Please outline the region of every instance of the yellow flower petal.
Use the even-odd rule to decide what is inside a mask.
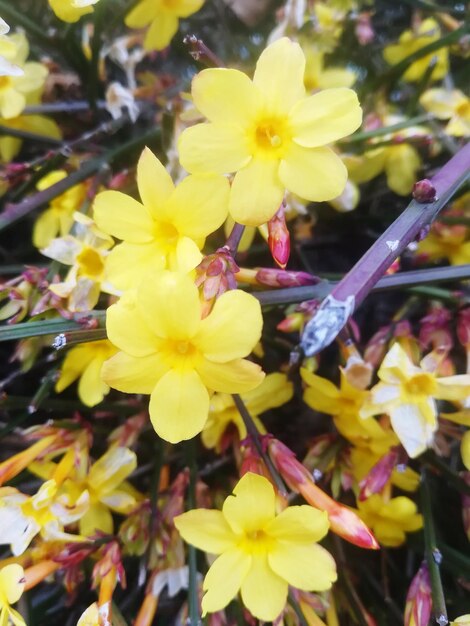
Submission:
[[[265,477],[249,472],[240,479],[233,491],[233,495],[229,496],[224,502],[222,511],[225,518],[234,532],[239,534],[253,532],[265,527],[275,516],[275,495],[273,486]]]
[[[152,241],[153,237],[153,221],[148,211],[141,203],[126,195],[120,192],[111,190],[102,192],[97,195],[93,205],[94,219],[99,228],[115,237],[131,243],[146,243]]]
[[[134,393],[151,394],[158,381],[168,370],[168,366],[163,362],[158,354],[153,354],[143,357],[134,357],[121,352],[104,362],[101,372],[102,379],[111,387],[126,393]]]
[[[25,584],[23,567],[18,564],[12,564],[4,566],[0,571],[0,594],[6,599],[9,604],[13,604],[17,602],[21,596],[23,592]]]
[[[232,531],[221,511],[205,509],[199,509],[186,512],[174,518],[174,522],[175,526],[184,540],[199,549],[212,554],[219,554],[232,548],[236,542],[237,538]]]
[[[126,25],[131,28],[142,28],[146,26],[154,19],[156,11],[155,10],[155,4],[154,0],[141,0],[126,16],[124,21]]]
[[[80,399],[86,406],[93,407],[100,403],[105,395],[109,392],[109,387],[101,378],[101,371],[103,364],[103,359],[101,355],[91,360],[81,375],[78,387],[78,394]]]
[[[150,149],[146,147],[142,153],[137,166],[137,182],[140,196],[143,203],[149,212],[157,219],[159,215],[159,209],[163,204],[170,197],[174,190],[174,185],[170,175],[163,165]]]
[[[57,234],[59,229],[59,222],[55,211],[51,209],[46,209],[37,219],[34,225],[33,232],[33,245],[38,248],[46,248]]]
[[[211,390],[226,393],[244,393],[257,387],[262,382],[265,375],[260,366],[245,359],[237,359],[224,363],[212,362],[204,358],[197,366],[197,370],[204,384]]]
[[[121,483],[133,472],[137,465],[137,458],[134,452],[128,448],[124,447],[114,447],[109,450],[94,463],[89,471],[88,480],[89,484],[93,487],[95,493],[104,495],[109,493]]]
[[[258,226],[270,220],[279,208],[284,196],[285,188],[278,175],[279,163],[277,159],[269,159],[255,158],[236,174],[232,184],[229,207],[230,215],[235,221],[248,226]]]
[[[228,214],[228,205],[230,186],[227,179],[221,175],[203,175],[188,176],[178,185],[168,202],[166,210],[171,216],[172,222],[179,232],[195,240],[204,238],[219,228],[224,222]]]
[[[455,110],[460,104],[465,103],[466,97],[460,90],[449,90],[441,88],[427,89],[421,96],[419,101],[424,108],[439,119],[450,119],[454,113]]]
[[[347,179],[347,169],[335,152],[329,148],[318,148],[310,149],[292,144],[284,159],[280,162],[279,176],[284,186],[290,191],[305,199],[312,201],[325,201],[332,200],[343,192]]]
[[[175,7],[176,12],[179,17],[187,17],[198,11],[202,6],[204,4],[204,0],[178,0],[178,1]]]
[[[387,152],[387,157],[385,165],[388,186],[396,193],[400,195],[408,195],[411,191],[416,180],[417,171],[421,168],[421,160],[415,148],[405,143],[404,144],[390,147]]]
[[[24,95],[14,89],[7,89],[0,91],[0,117],[7,119],[14,118],[20,115],[26,105],[26,99]]]
[[[252,350],[261,337],[263,321],[260,304],[255,297],[241,290],[232,290],[224,293],[216,302],[210,314],[205,319],[201,321],[199,331],[197,335],[197,345],[207,358],[216,362],[224,362],[247,356]]]
[[[194,370],[184,371],[170,370],[159,380],[151,396],[149,408],[150,418],[157,434],[163,439],[171,443],[175,443],[192,438],[201,432],[207,419],[209,410],[209,395],[199,376]]]
[[[137,307],[134,295],[128,292],[119,301],[108,308],[106,314],[106,327],[109,340],[121,350],[135,357],[139,357],[148,356],[155,353],[158,345],[158,341],[155,335],[142,318],[139,308]]]
[[[244,400],[253,416],[258,415],[269,409],[281,406],[290,400],[293,395],[293,384],[288,380],[286,375],[281,373],[276,372],[267,375],[258,387],[244,395]]]
[[[269,551],[268,558],[269,564],[274,571],[291,585],[299,589],[307,591],[324,591],[331,588],[332,584],[337,578],[335,561],[328,551],[318,545],[306,543],[305,544],[287,541],[278,543]]]
[[[175,267],[172,267],[172,262],[170,259],[170,269],[184,273],[188,273],[195,269],[201,262],[203,258],[203,256],[197,244],[193,240],[188,237],[180,237],[176,246],[175,258],[176,262]]]
[[[106,258],[105,265],[106,278],[116,289],[129,290],[139,284],[142,278],[142,274],[147,272],[152,273],[165,269],[166,265],[166,255],[159,245],[153,242],[149,243],[135,243],[122,242],[112,249]]]
[[[206,575],[204,581],[203,588],[206,592],[202,600],[202,610],[204,615],[208,612],[215,612],[221,610],[227,606],[231,600],[235,597],[247,575],[251,565],[252,557],[241,550],[235,548],[225,552],[215,560]]]
[[[341,87],[350,87],[355,83],[357,76],[355,72],[344,68],[331,68],[324,70],[318,80],[318,85],[321,89],[325,89]]]
[[[269,565],[265,554],[253,554],[251,567],[242,584],[241,589],[242,600],[245,605],[253,615],[259,619],[270,622],[276,619],[284,608],[287,600],[288,585],[286,581],[273,571]]]
[[[108,534],[113,534],[113,521],[111,513],[107,507],[99,502],[91,504],[89,509],[79,521],[79,531],[81,535],[88,537],[94,535],[99,531]]]
[[[176,15],[162,10],[151,24],[146,34],[144,41],[144,50],[162,50],[168,46],[178,29],[179,21]]]
[[[315,94],[296,103],[290,112],[290,116],[294,141],[302,146],[312,148],[322,146],[347,136],[356,130],[362,124],[362,111],[356,93],[352,90],[345,88],[335,88],[326,90]]]
[[[198,290],[189,276],[169,271],[163,271],[141,284],[138,293],[138,305],[141,314],[146,321],[150,329],[159,337],[167,337],[174,340],[193,338],[200,325],[200,304]]]
[[[266,106],[270,113],[288,113],[291,107],[299,100],[305,96],[304,78],[305,68],[305,57],[300,45],[284,37],[271,44],[261,53],[256,66],[253,81],[263,95]]]
[[[241,127],[245,127],[249,121],[255,114],[261,103],[259,92],[247,75],[235,69],[205,69],[193,78],[191,91],[195,106],[211,122],[239,124]]]
[[[223,174],[236,171],[245,166],[251,159],[247,139],[242,131],[236,125],[203,123],[191,127],[183,131],[179,138],[178,143],[181,165],[190,172],[195,174],[214,173]]]
[[[55,385],[55,392],[60,393],[75,381],[78,379],[90,361],[93,354],[88,345],[84,343],[84,345],[73,347],[67,354],[62,365],[60,376]]]
[[[464,400],[468,397],[470,397],[470,375],[457,375],[436,379],[437,389],[434,396],[439,399],[454,401],[459,400]]]
[[[319,510],[307,505],[289,506],[267,525],[264,531],[270,536],[281,542],[301,543],[303,544],[317,542],[323,538],[327,532],[330,524],[328,519],[327,512]]]

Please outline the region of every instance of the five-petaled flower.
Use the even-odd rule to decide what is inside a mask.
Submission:
[[[230,393],[242,393],[257,387],[265,377],[259,366],[243,358],[251,352],[259,340],[262,327],[262,317],[259,303],[252,295],[238,290],[226,291],[216,302],[209,315],[201,320],[202,308],[197,288],[188,275],[163,270],[142,283],[136,293],[127,292],[117,304],[111,306],[107,313],[107,330],[109,339],[122,351],[103,364],[102,376],[108,385],[123,392],[151,394],[149,411],[154,428],[159,436],[173,443],[193,437],[201,431],[208,417],[211,391]]]
[[[307,505],[289,507],[276,516],[276,498],[274,488],[266,478],[252,473],[246,473],[241,479],[230,496],[224,502],[222,511],[202,509],[191,510],[175,518],[175,525],[185,541],[208,553],[220,555],[211,566],[204,580],[203,588],[206,593],[202,600],[203,614],[221,610],[241,591],[242,601],[254,616],[265,621],[273,621],[282,612],[287,600],[288,585],[307,591],[323,591],[329,589],[337,577],[335,563],[331,555],[317,543],[327,532],[329,525],[327,514]]]
[[[193,126],[182,133],[179,140],[180,159],[183,166],[192,173],[214,172],[223,173],[237,172],[232,184],[229,209],[234,220],[243,224],[256,226],[268,221],[277,211],[283,199],[286,189],[307,200],[316,201],[330,200],[342,194],[347,178],[347,171],[339,156],[327,145],[350,134],[361,125],[362,114],[355,91],[345,88],[329,89],[307,97],[304,83],[305,57],[300,46],[283,37],[266,48],[259,58],[252,82],[241,70],[219,68],[202,70],[192,81],[192,95],[196,106],[209,122]]]
[[[435,376],[436,359],[432,352],[421,361],[421,367],[416,367],[399,343],[395,343],[386,355],[378,372],[380,382],[372,388],[369,400],[364,404],[360,411],[361,417],[365,418],[382,413],[388,413],[393,428],[410,457],[415,457],[422,453],[431,444],[437,425],[437,409],[435,399],[454,401],[464,399],[470,395],[470,375],[458,375],[440,378]]]
[[[110,252],[106,262],[106,275],[112,285],[120,289],[128,289],[134,286],[146,271],[158,271],[164,269],[187,271],[194,269],[202,260],[201,249],[207,236],[216,230],[226,219],[228,210],[229,182],[221,175],[188,176],[175,188],[170,176],[161,163],[149,149],[145,149],[140,158],[137,170],[137,181],[142,203],[118,191],[104,191],[97,195],[94,204],[94,218],[100,229],[123,241]]]

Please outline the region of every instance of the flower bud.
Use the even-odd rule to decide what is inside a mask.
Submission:
[[[432,602],[430,578],[427,566],[424,562],[413,579],[409,588],[406,600],[404,619],[404,626],[428,626],[431,617],[432,607]]]
[[[427,179],[422,180],[418,181],[414,184],[412,192],[413,197],[417,202],[422,203],[427,203],[434,202],[437,198],[436,194],[436,190],[434,186],[431,181]]]
[[[268,244],[272,255],[275,262],[283,269],[286,267],[290,254],[290,237],[285,218],[285,210],[284,205],[282,205],[268,223]]]
[[[376,463],[365,477],[359,484],[360,489],[359,500],[363,501],[367,499],[372,495],[381,492],[390,479],[394,468],[397,463],[399,455],[399,447],[393,448]]]

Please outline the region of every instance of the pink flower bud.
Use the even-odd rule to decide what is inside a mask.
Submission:
[[[434,349],[441,349],[450,350],[453,346],[453,341],[450,327],[451,313],[444,307],[440,306],[436,306],[431,309],[428,315],[421,319],[421,326],[419,334],[419,339],[423,348],[428,348],[431,344]]]
[[[268,223],[268,244],[275,262],[283,269],[286,267],[290,254],[290,236],[285,219],[284,211],[284,206],[282,205],[274,216]]]
[[[463,309],[459,312],[457,324],[457,335],[460,343],[465,347],[470,346],[470,307],[468,307]]]
[[[371,12],[361,12],[358,17],[356,24],[355,31],[356,36],[359,42],[362,46],[366,45],[372,42],[375,37],[375,33],[371,21]]]
[[[432,601],[430,579],[427,566],[424,562],[413,579],[409,588],[406,600],[404,619],[404,626],[428,626],[431,617],[432,607]]]
[[[256,273],[256,281],[261,284],[271,287],[285,288],[290,287],[312,285],[318,284],[321,280],[319,278],[305,272],[299,272],[280,270],[273,268],[259,268]]]
[[[393,448],[378,461],[372,468],[363,480],[359,484],[361,490],[359,496],[359,500],[363,501],[367,499],[372,495],[381,491],[386,485],[390,478],[394,468],[398,461],[400,447]]]
[[[437,198],[436,194],[436,190],[434,186],[430,180],[426,179],[422,179],[421,181],[418,181],[414,184],[412,193],[413,197],[417,202],[422,203],[427,203],[434,202]]]

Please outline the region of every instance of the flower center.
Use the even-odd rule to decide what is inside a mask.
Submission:
[[[8,76],[0,76],[0,90],[8,89],[11,85],[11,78]]]
[[[280,118],[264,118],[258,121],[254,129],[254,147],[256,152],[262,151],[267,156],[271,156],[279,159],[285,151],[290,140],[290,134],[286,119]]]
[[[412,396],[415,395],[420,395],[431,396],[435,393],[436,389],[436,383],[434,378],[431,374],[427,373],[419,373],[414,376],[405,382],[405,388],[407,393]]]
[[[80,275],[96,280],[100,278],[104,270],[104,264],[101,255],[93,248],[85,246],[77,256],[76,260],[80,268]]]
[[[168,222],[156,221],[154,224],[154,237],[162,247],[163,246],[169,250],[173,248],[176,244],[179,237],[178,231],[174,225]]]
[[[160,352],[167,363],[167,365],[173,369],[193,369],[200,356],[200,354],[196,347],[188,340],[184,340],[166,339],[160,348]]]
[[[254,530],[246,533],[243,539],[240,547],[247,553],[253,554],[254,553],[263,553],[268,552],[272,544],[272,539],[261,529],[257,530]]]

